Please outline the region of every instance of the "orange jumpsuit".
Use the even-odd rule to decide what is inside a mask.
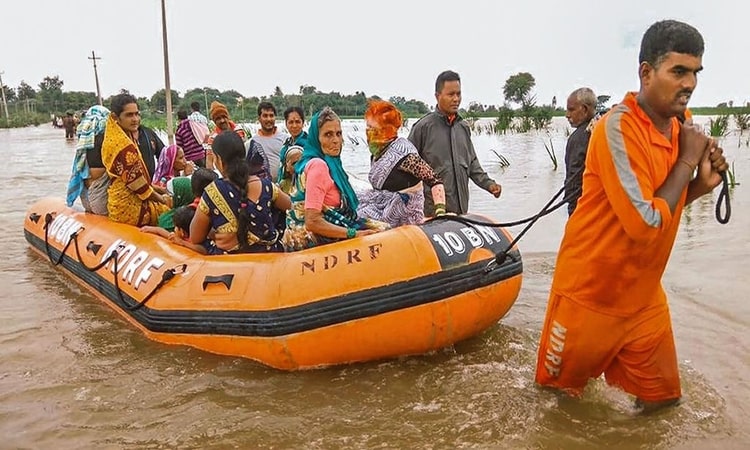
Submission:
[[[583,192],[575,211],[568,221],[558,255],[537,361],[536,380],[539,384],[564,390],[574,395],[580,394],[590,378],[595,378],[604,373],[608,383],[617,386],[645,401],[658,401],[679,398],[681,394],[676,357],[667,300],[661,281],[677,232],[688,189],[684,190],[673,215],[666,201],[653,195],[666,179],[678,158],[679,122],[673,118],[671,141],[659,132],[644,111],[638,106],[635,93],[628,93],[623,100],[597,123],[590,140],[583,179]]]

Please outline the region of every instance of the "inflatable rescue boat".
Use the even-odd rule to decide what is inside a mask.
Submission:
[[[33,249],[66,272],[150,338],[163,343],[190,346],[217,354],[245,357],[278,369],[294,370],[420,354],[446,347],[486,330],[504,316],[517,298],[522,282],[522,255],[513,247],[502,262],[496,263],[495,255],[507,250],[512,238],[505,229],[437,218],[418,226],[407,226],[293,253],[252,254],[213,256],[200,255],[155,235],[67,207],[63,198],[44,198],[30,206],[24,222],[24,235]],[[479,221],[489,220],[483,216],[461,216]]]

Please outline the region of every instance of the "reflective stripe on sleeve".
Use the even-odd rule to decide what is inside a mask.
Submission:
[[[662,222],[661,214],[658,209],[654,208],[651,202],[644,199],[637,177],[631,168],[621,127],[622,116],[629,110],[625,105],[617,105],[606,121],[606,130],[607,142],[618,178],[632,205],[638,212],[645,223],[650,226],[656,228],[660,227]]]

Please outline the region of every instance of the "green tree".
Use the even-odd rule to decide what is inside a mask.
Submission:
[[[166,112],[166,89],[161,89],[152,95],[150,102],[150,106],[152,110],[157,111]],[[175,109],[180,103],[180,99],[179,92],[175,90],[170,90],[171,103]]]
[[[531,96],[531,92],[535,85],[535,79],[529,72],[520,72],[519,73],[511,76],[507,79],[503,88],[503,94],[506,101],[522,105],[529,105],[533,100]]]
[[[64,82],[58,78],[60,76],[53,76],[55,77],[46,76],[39,85],[40,91],[62,91],[62,86],[63,88]]]
[[[467,112],[471,113],[475,115],[479,113],[483,113],[485,110],[484,106],[481,103],[477,102],[470,102],[469,106],[468,107]]]
[[[606,103],[610,101],[611,96],[607,95],[600,95],[598,96],[597,97],[597,103],[595,108],[597,112],[602,112],[607,110]]]
[[[312,95],[318,92],[316,87],[313,86],[303,85],[299,87],[299,94],[304,96],[308,95]]]
[[[22,80],[17,89],[17,95],[19,100],[35,99],[37,93],[32,87]]]
[[[10,103],[15,101],[17,97],[16,96],[16,90],[6,85],[3,85],[2,88],[4,89],[6,101]]]
[[[71,91],[73,92],[63,92],[62,99],[63,105],[63,109],[68,110],[68,109],[76,111],[85,110],[98,103],[98,99],[95,93],[93,92]]]
[[[54,112],[59,112],[65,109],[63,102],[63,96],[62,92],[63,82],[58,76],[51,77],[47,76],[39,84],[39,93],[38,100],[40,101],[39,110],[41,111]]]
[[[403,110],[404,107],[406,103],[406,99],[402,96],[391,96],[388,101],[398,108],[398,109]]]

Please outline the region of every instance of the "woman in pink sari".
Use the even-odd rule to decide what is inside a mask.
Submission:
[[[174,144],[165,148],[161,153],[159,157],[152,181],[152,184],[161,187],[166,187],[166,183],[173,178],[183,175],[183,171],[186,176],[192,174],[195,167],[194,163],[189,162],[185,159],[185,155],[183,149]]]

